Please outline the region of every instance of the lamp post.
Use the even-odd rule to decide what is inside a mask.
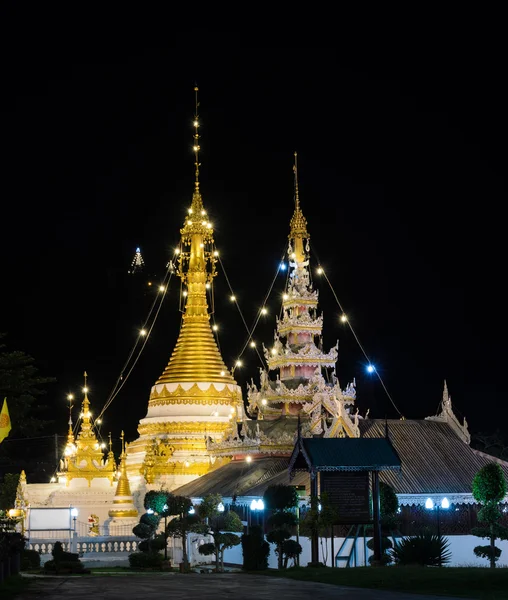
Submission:
[[[445,510],[449,508],[450,504],[446,497],[441,500],[441,504],[432,502],[434,501],[428,497],[425,503],[425,509],[432,510],[436,509],[437,519],[437,533],[439,544],[439,567],[443,566],[442,565],[441,538],[440,521],[440,508]]]
[[[72,507],[70,512],[73,520],[73,528],[72,545],[74,553],[76,550],[76,545],[77,527],[76,529],[77,521],[77,517],[79,513],[78,509],[74,507]]]
[[[168,558],[167,551],[167,517],[168,505],[164,504],[163,508],[164,526],[164,538],[165,542],[164,551],[164,559],[166,562]]]
[[[255,513],[258,511],[264,511],[265,505],[264,507],[264,503],[262,499],[257,500],[253,499],[250,505],[250,511]],[[258,520],[256,517],[256,525],[259,525]],[[249,518],[249,526],[251,520]]]

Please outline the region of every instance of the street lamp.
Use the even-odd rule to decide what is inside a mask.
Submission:
[[[425,509],[432,510],[436,509],[437,517],[437,533],[439,544],[439,567],[443,566],[442,565],[441,537],[440,524],[440,508],[447,510],[450,506],[449,500],[446,497],[441,500],[441,503],[435,503],[431,498],[427,498],[425,505]]]
[[[223,512],[225,511],[224,503],[220,502],[217,507],[217,510],[222,513]]]
[[[261,499],[257,500],[255,499],[251,502],[250,506],[251,514],[252,512],[256,513],[258,511],[264,511],[265,506],[263,500]],[[256,518],[256,524],[258,524],[257,520]],[[249,521],[250,523],[250,518]]]
[[[168,505],[164,504],[163,508],[164,526],[164,538],[165,542],[164,551],[164,558],[166,562],[168,557],[167,552],[167,517]]]
[[[76,534],[77,536],[76,525],[77,517],[79,513],[78,509],[74,507],[72,507],[70,513],[73,520],[73,541],[72,545],[73,547],[73,551],[76,551]]]

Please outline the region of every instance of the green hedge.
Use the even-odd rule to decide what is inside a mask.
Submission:
[[[131,568],[136,568],[138,569],[143,568],[162,569],[163,556],[159,553],[147,552],[137,552],[129,555],[129,564]]]
[[[38,569],[40,566],[40,554],[36,550],[24,549],[21,553],[21,570],[24,571],[31,569]]]

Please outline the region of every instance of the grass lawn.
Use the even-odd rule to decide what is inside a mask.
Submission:
[[[30,585],[31,581],[30,579],[21,577],[21,575],[16,575],[5,579],[4,583],[0,585],[0,598],[3,600],[10,600],[14,598],[19,594],[24,591],[27,586]]]
[[[445,567],[441,568],[403,567],[389,567],[381,568],[369,567],[347,568],[309,568],[302,567],[289,569],[285,571],[270,571],[265,573],[269,575],[287,577],[292,579],[319,582],[337,585],[380,589],[385,590],[439,595],[458,596],[483,600],[508,600],[508,568],[498,568],[494,569],[469,567],[459,568]]]

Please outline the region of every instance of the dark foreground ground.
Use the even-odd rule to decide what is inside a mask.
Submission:
[[[341,598],[355,600],[424,600],[436,597],[425,595],[415,595],[403,592],[382,591],[374,589],[361,589],[308,581],[300,581],[284,578],[236,573],[226,574],[194,574],[182,575],[175,573],[161,574],[153,573],[145,575],[136,574],[100,575],[55,578],[49,579],[39,577],[23,588],[16,597],[19,600],[62,600],[69,598],[76,600],[89,600],[93,598],[107,600],[124,600],[128,598],[147,600],[215,600],[219,599],[244,600],[334,600]]]

